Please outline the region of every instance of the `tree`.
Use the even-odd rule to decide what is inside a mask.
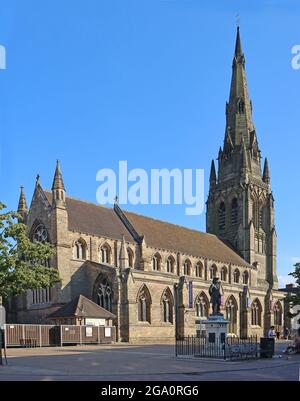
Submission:
[[[300,305],[300,262],[299,262],[294,265],[295,270],[292,272],[288,274],[292,276],[296,279],[297,289],[296,293],[289,296],[289,301],[292,302],[293,305]]]
[[[21,222],[22,218],[18,213],[11,211],[2,211],[7,207],[0,201],[0,297],[6,298],[24,293],[26,290],[31,289],[43,288],[52,286],[60,281],[57,269],[53,268],[47,267],[47,262],[55,254],[55,250],[52,244],[33,241],[30,240],[27,226]]]

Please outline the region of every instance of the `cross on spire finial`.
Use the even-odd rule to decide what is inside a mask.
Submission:
[[[240,26],[240,15],[238,14],[236,14],[236,22],[238,29]]]

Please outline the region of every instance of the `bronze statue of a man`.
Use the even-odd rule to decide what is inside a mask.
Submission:
[[[221,302],[220,283],[219,278],[215,277],[214,277],[209,289],[209,294],[211,298],[210,301],[212,304],[212,308],[213,312],[212,315],[217,315],[221,314],[220,311]]]

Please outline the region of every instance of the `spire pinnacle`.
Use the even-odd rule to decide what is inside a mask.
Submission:
[[[23,186],[19,187],[21,188],[19,200],[17,212],[21,214],[28,211],[28,209],[25,195],[24,191],[24,187]]]
[[[120,251],[120,255],[119,260],[120,264],[120,268],[127,268],[128,266],[128,256],[127,249],[126,245],[125,238],[124,234],[122,234],[121,246]]]
[[[235,57],[238,57],[242,55],[243,54],[242,49],[240,35],[240,29],[238,24],[237,29],[236,41],[235,48]]]
[[[213,159],[211,163],[210,178],[210,187],[213,188],[215,187],[217,179],[216,178],[216,173],[214,161]]]
[[[52,198],[53,206],[56,207],[64,209],[66,208],[65,195],[65,189],[61,172],[59,160],[58,161],[57,159],[55,172],[52,187]]]
[[[65,189],[64,185],[60,168],[60,164],[59,160],[57,160],[56,165],[55,173],[52,186],[52,191],[54,190],[61,189],[65,191]]]
[[[263,181],[267,184],[269,185],[270,183],[270,175],[268,163],[268,159],[266,157],[265,159],[263,173]]]

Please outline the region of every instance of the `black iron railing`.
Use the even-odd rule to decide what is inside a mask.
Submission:
[[[176,357],[185,356],[208,358],[239,360],[243,359],[258,358],[258,348],[257,337],[255,336],[244,338],[233,337],[224,339],[223,342],[220,338],[211,343],[207,337],[186,336],[176,339],[175,348]]]

